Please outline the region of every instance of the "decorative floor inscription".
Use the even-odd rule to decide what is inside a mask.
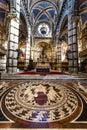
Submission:
[[[23,120],[29,122],[39,122],[43,123],[50,122],[57,122],[55,121],[62,122],[68,122],[74,120],[78,117],[80,116],[82,109],[82,103],[81,99],[74,89],[69,88],[71,87],[65,86],[60,82],[51,81],[45,80],[40,80],[38,81],[30,81],[24,82],[18,85],[17,85],[8,91],[8,92],[1,101],[4,102],[4,105],[7,112],[4,114],[7,114],[8,117],[15,121],[15,117],[16,118],[19,120]],[[80,109],[79,107],[80,105]]]

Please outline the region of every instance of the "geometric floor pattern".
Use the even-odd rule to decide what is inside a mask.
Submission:
[[[19,125],[19,127],[23,126],[27,128],[50,128],[55,128],[59,126],[56,124],[61,124],[66,126],[68,129],[69,125],[68,127],[69,124],[74,124],[79,123],[77,124],[87,123],[87,81],[85,80],[80,80],[72,82],[71,80],[30,80],[26,81],[1,81],[0,84],[0,123],[3,123],[14,124],[8,127],[16,128],[17,126],[15,125]],[[67,126],[65,125],[68,124]]]

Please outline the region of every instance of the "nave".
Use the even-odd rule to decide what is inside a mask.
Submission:
[[[14,129],[35,129],[57,129],[61,129],[65,130],[70,129],[70,130],[77,129],[87,129],[87,0],[0,0],[0,126],[1,130]]]

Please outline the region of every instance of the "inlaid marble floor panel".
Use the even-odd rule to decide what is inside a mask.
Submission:
[[[21,80],[17,81],[8,81],[4,80],[0,82],[0,128],[87,128],[87,81],[82,79],[83,80],[62,80],[64,79],[58,80],[48,80],[44,79],[42,80],[29,80],[25,81]]]

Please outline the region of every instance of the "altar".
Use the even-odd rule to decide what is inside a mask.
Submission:
[[[36,72],[50,72],[50,64],[48,63],[37,63],[36,68]]]

